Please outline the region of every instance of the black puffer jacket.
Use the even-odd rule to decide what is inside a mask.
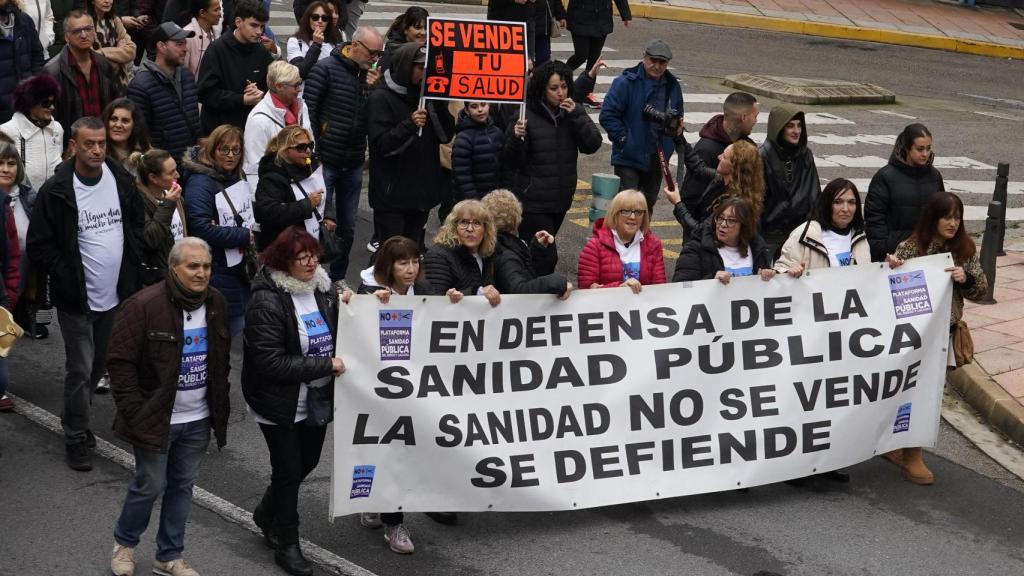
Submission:
[[[246,105],[243,98],[246,82],[251,81],[264,93],[267,89],[266,78],[269,65],[274,59],[261,44],[244,44],[238,41],[233,33],[225,33],[210,45],[204,56],[197,81],[199,102],[203,105],[200,117],[202,134],[207,135],[218,125],[229,124],[244,130],[247,118],[254,105]]]
[[[460,113],[456,129],[457,133],[452,150],[452,170],[456,199],[480,198],[492,191],[505,185],[502,163],[502,151],[505,139],[503,133],[490,118],[483,124],[473,121],[464,110]]]
[[[724,270],[724,263],[714,243],[714,229],[710,226],[702,226],[699,240],[694,238],[684,242],[682,251],[676,263],[675,270],[671,282],[693,281],[713,279],[717,272]],[[771,267],[771,255],[767,246],[762,238],[755,234],[748,248],[753,257],[753,268],[755,275],[758,270]]]
[[[693,146],[693,151],[710,169],[717,169],[719,162],[718,158],[732,141],[723,126],[724,118],[723,114],[717,114],[707,121],[699,132],[700,138]],[[708,175],[688,170],[682,183],[681,190],[682,201],[691,212],[697,211],[699,201],[713,178],[713,175]]]
[[[198,93],[194,77],[187,67],[179,65],[173,80],[151,60],[145,60],[137,71],[128,89],[128,96],[138,107],[145,120],[153,147],[167,150],[175,159],[180,160],[185,149],[197,142],[200,134]]]
[[[497,235],[497,248],[493,258],[494,266],[494,285],[501,294],[562,294],[566,291],[567,281],[564,275],[556,273],[541,276],[537,275],[536,268],[553,269],[557,260],[557,250],[554,246],[544,247],[534,239],[529,246],[516,235],[502,232]]]
[[[392,58],[397,49],[408,42],[405,36],[404,30],[400,29],[396,29],[388,31],[385,41],[384,49],[379,58],[378,63],[378,68],[382,73],[390,67]]]
[[[285,274],[266,268],[252,282],[252,294],[245,317],[243,369],[241,375],[243,395],[247,404],[259,415],[279,425],[293,424],[297,408],[300,384],[328,376],[333,373],[331,358],[305,356],[302,351],[292,292],[295,280]],[[337,350],[337,302],[330,289],[330,280],[321,269],[317,270],[318,289],[314,293],[320,313],[328,324]],[[333,385],[327,384],[327,392],[333,399]],[[276,281],[272,276],[291,280]]]
[[[26,250],[33,266],[38,270],[50,274],[50,286],[53,304],[62,311],[78,314],[88,311],[85,275],[78,238],[79,214],[73,181],[74,163],[73,157],[59,165],[54,174],[41,188],[32,212],[26,243]],[[140,287],[139,275],[144,219],[143,200],[132,179],[117,161],[108,158],[105,163],[115,177],[121,210],[124,244],[120,269],[116,279],[118,296],[122,301],[135,293]]]
[[[577,162],[579,153],[594,154],[602,144],[601,133],[581,105],[577,105],[573,112],[568,115],[560,108],[553,112],[543,103],[537,101],[528,103],[526,113],[527,124],[525,141],[514,135],[514,124],[509,126],[504,152],[505,166],[511,170],[517,170],[513,185],[513,191],[522,203],[524,213],[561,213],[567,211],[571,205],[578,179]]]
[[[13,35],[9,38],[0,36],[0,96],[0,123],[4,123],[11,119],[14,112],[10,96],[18,82],[33,75],[42,69],[45,61],[44,52],[32,19],[13,5],[13,0],[7,0],[7,5],[14,19]],[[0,13],[0,19],[7,19],[6,15]]]
[[[257,239],[258,248],[262,251],[286,228],[293,225],[302,225],[305,220],[314,216],[312,203],[308,197],[297,201],[292,184],[306,179],[317,167],[315,161],[310,168],[296,166],[291,164],[281,164],[277,162],[276,153],[269,153],[262,158],[259,167],[259,176],[253,208],[256,221],[260,226],[260,232]],[[325,218],[334,219],[333,202],[329,201],[326,205],[325,214],[320,215]],[[315,190],[305,189],[306,195],[311,194]]]
[[[420,44],[406,43],[395,52],[390,67],[383,75],[383,84],[370,94],[367,108],[369,149],[369,204],[376,211],[427,211],[440,202],[446,184],[440,161],[440,145],[451,141],[454,131],[454,120],[447,107],[447,102],[427,101],[427,123],[420,132],[410,117],[418,107],[419,85],[411,83],[412,62]]]
[[[894,253],[897,246],[911,235],[923,207],[934,193],[945,190],[941,174],[932,164],[934,156],[922,167],[911,166],[894,151],[887,164],[877,172],[870,182],[864,208],[865,227],[873,261],[883,261],[887,254]]]
[[[466,248],[460,245],[453,247],[435,245],[426,255],[424,259],[425,275],[431,294],[444,295],[448,289],[455,288],[466,296],[475,296],[480,288],[495,283],[494,262],[492,257],[484,257],[482,273],[473,254]]]
[[[612,0],[569,0],[567,11],[567,27],[574,35],[594,37],[601,37],[606,36],[612,32],[614,27],[613,23]],[[619,11],[620,18],[624,21],[632,20],[630,8],[627,0],[614,0],[615,4]]]
[[[536,11],[541,10],[547,10],[543,3],[547,0],[540,0],[537,2],[528,1],[523,3],[518,3],[514,0],[490,0],[487,6],[486,16],[488,20],[493,20],[515,22],[527,22],[533,19]]]
[[[797,226],[806,221],[821,191],[821,186],[813,155],[807,145],[807,128],[803,112],[792,110],[784,106],[776,106],[770,112],[766,139],[759,149],[765,173],[766,196],[758,233],[766,238],[783,239]],[[783,129],[790,120],[799,120],[803,128],[799,142],[796,146],[788,145],[783,138]]]
[[[351,44],[345,44],[336,48],[329,57],[316,64],[305,81],[303,98],[307,106],[319,156],[326,165],[338,168],[349,168],[361,166],[365,159],[367,141],[366,106],[368,91],[365,72],[354,62],[345,56]]]

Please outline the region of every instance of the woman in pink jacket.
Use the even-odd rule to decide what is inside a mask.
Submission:
[[[582,288],[604,288],[628,285],[633,293],[639,293],[644,285],[666,283],[661,241],[650,229],[650,216],[644,194],[636,190],[623,190],[615,196],[608,207],[607,216],[594,222],[594,234],[582,250],[578,260],[578,285]]]

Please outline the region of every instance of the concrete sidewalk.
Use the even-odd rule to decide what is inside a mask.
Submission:
[[[997,304],[985,305],[966,302],[964,318],[970,328],[975,346],[975,363],[949,373],[948,379],[984,418],[1015,441],[1019,446],[1024,446],[1024,252],[1008,252],[1006,256],[1000,257],[997,263],[995,298]]]

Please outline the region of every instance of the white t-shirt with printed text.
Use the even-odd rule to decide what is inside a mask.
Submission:
[[[174,405],[171,417],[171,424],[180,424],[200,420],[210,415],[206,399],[208,372],[208,345],[206,315],[205,304],[193,312],[182,311],[183,319],[183,343]]]
[[[752,252],[748,249],[746,257],[740,255],[738,248],[726,246],[722,246],[718,248],[718,252],[723,261],[725,271],[729,272],[734,276],[749,276],[754,274],[753,265]]]
[[[78,210],[78,240],[84,272],[88,305],[91,311],[100,312],[111,310],[119,304],[117,285],[123,254],[124,236],[121,210],[116,181],[108,166],[104,163],[100,180],[96,185],[90,186],[82,182],[76,173],[72,179]]]
[[[836,267],[849,266],[852,262],[851,234],[848,231],[845,235],[829,230],[822,232],[822,239],[828,253],[831,266]]]

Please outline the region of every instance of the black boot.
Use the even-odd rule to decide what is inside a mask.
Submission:
[[[298,542],[298,525],[283,527],[278,527],[278,536],[281,543],[274,553],[275,563],[288,573],[294,576],[311,576],[313,572],[311,563],[304,557]]]
[[[263,534],[265,543],[268,548],[277,549],[280,545],[277,535],[274,529],[273,524],[271,488],[268,487],[260,502],[253,511],[253,521],[259,527]]]

